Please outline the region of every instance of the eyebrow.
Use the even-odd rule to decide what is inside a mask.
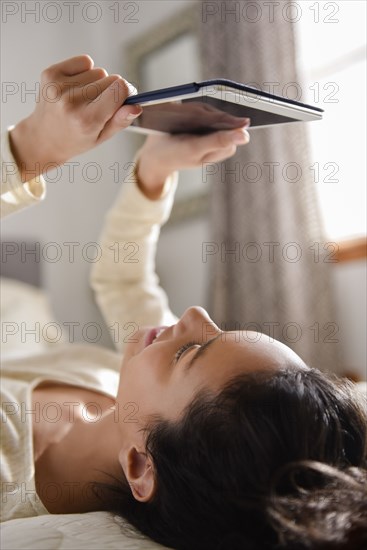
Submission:
[[[203,356],[211,345],[220,337],[221,337],[222,333],[220,333],[215,337],[209,340],[200,347],[190,361],[185,365],[184,370],[186,372],[190,369],[199,358]]]

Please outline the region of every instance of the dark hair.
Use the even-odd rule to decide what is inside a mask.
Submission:
[[[339,548],[358,549],[367,546],[367,415],[362,395],[349,382],[313,369],[287,367],[277,371],[264,371],[241,374],[229,380],[218,394],[202,389],[186,408],[177,422],[155,417],[146,428],[146,450],[153,460],[157,489],[149,502],[141,503],[134,498],[126,479],[115,485],[95,483],[95,490],[103,504],[103,509],[116,513],[126,519],[142,533],[157,542],[179,550],[219,550],[287,548],[294,550]],[[98,495],[98,489],[103,490],[103,496]]]

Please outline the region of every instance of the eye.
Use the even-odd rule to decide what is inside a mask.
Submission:
[[[201,345],[197,342],[189,342],[185,344],[176,352],[175,357],[175,362],[177,362],[186,350],[196,345]]]

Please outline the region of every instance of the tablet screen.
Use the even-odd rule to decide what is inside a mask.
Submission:
[[[226,101],[208,96],[194,98],[145,106],[141,104],[144,112],[134,121],[133,126],[143,129],[154,130],[173,134],[190,133],[201,135],[210,133],[219,130],[225,130],[237,128],[245,125],[247,117],[251,119],[251,127],[270,125],[287,122],[297,121],[298,119],[258,109],[255,104],[251,107]]]

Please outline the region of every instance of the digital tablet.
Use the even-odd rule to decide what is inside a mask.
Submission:
[[[178,134],[182,133],[205,134],[219,130],[237,128],[244,124],[244,118],[251,118],[250,129],[265,127],[292,122],[321,120],[323,109],[302,103],[298,101],[279,96],[239,83],[225,79],[214,79],[196,83],[196,82],[138,94],[128,97],[124,104],[140,104],[144,111],[129,128],[134,131],[146,134],[163,133]]]

